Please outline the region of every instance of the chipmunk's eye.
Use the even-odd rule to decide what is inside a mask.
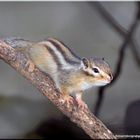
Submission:
[[[92,69],[95,73],[99,73],[99,70],[96,68],[92,68]]]

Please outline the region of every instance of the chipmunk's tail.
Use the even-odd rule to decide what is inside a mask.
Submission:
[[[32,44],[33,43],[29,41],[19,37],[8,37],[6,38],[2,38],[1,40],[3,41],[7,44],[14,48],[18,48],[27,47],[27,46]]]

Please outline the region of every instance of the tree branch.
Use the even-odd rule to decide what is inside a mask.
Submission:
[[[28,61],[26,57],[22,54],[11,47],[4,42],[0,40],[0,56],[4,61],[10,65],[15,69],[22,75],[28,79],[37,89],[47,97],[48,97],[50,101],[52,101],[53,104],[57,106],[57,108],[61,111],[68,117],[69,117],[72,122],[74,122],[84,130],[91,138],[96,139],[116,139],[116,138],[112,133],[111,131],[107,129],[105,125],[90,112],[88,108],[87,110],[78,109],[77,106],[71,103],[69,107],[67,104],[62,104],[61,100],[63,100],[63,98],[62,96],[56,88],[51,78],[42,72],[37,68],[35,68],[33,72],[29,72],[29,71],[26,65]]]

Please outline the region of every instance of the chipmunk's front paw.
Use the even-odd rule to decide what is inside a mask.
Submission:
[[[62,98],[60,102],[62,102],[62,103],[67,105],[69,107],[71,103],[72,105],[74,101],[73,97],[72,97],[68,95],[67,95],[63,97],[63,100]]]

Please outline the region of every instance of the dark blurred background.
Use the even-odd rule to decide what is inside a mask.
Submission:
[[[54,37],[60,39],[78,55],[84,57],[95,56],[104,57],[109,62],[115,74],[118,58],[120,58],[119,52],[122,46],[134,20],[139,7],[138,8],[138,3],[134,2],[57,2],[0,2],[0,37],[4,37],[19,36],[26,39],[37,41],[45,39],[49,37]],[[59,138],[65,137],[74,138],[89,138],[84,132],[71,122],[45,97],[29,82],[8,65],[0,60],[0,138],[50,138],[56,136]],[[118,73],[118,79],[101,93],[98,88],[94,88],[87,91],[84,95],[84,99],[93,113],[105,123],[108,128],[116,134],[140,134],[140,65],[139,61],[140,43],[140,28],[138,24],[130,42],[126,44],[125,53],[121,67],[120,73]],[[133,50],[135,46],[135,51]]]

